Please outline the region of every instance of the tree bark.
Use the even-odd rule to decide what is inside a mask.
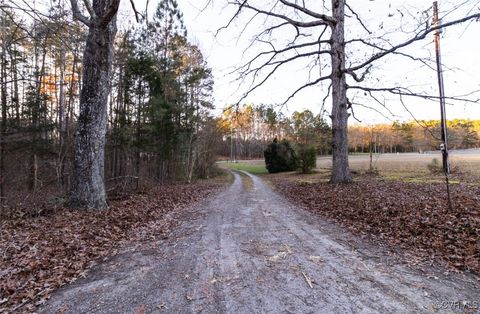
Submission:
[[[104,158],[107,110],[114,39],[116,34],[116,12],[107,22],[105,15],[111,8],[106,5],[107,1],[98,0],[93,3],[96,18],[91,18],[84,54],[83,65],[83,82],[80,97],[80,111],[74,145],[74,159],[72,184],[69,195],[69,207],[104,210],[107,206],[104,178]],[[116,7],[118,8],[118,1]]]
[[[7,97],[6,74],[6,68],[7,64],[6,59],[6,49],[5,36],[2,32],[2,48],[0,64],[0,82],[1,86],[0,90],[1,94],[1,115],[0,140],[0,204],[3,204],[5,199],[5,148],[6,144],[7,116]],[[6,23],[2,19],[2,24]]]
[[[59,186],[59,188],[63,188],[64,184],[65,155],[66,151],[66,125],[65,92],[65,66],[66,62],[65,57],[65,52],[63,48],[60,48],[60,63],[59,88],[58,111],[59,140],[59,148],[57,164],[57,179]]]
[[[332,152],[333,156],[331,182],[334,183],[344,183],[351,182],[352,180],[349,168],[348,155],[348,138],[347,131],[349,114],[348,114],[346,89],[345,62],[344,16],[345,0],[332,0],[332,12],[336,22],[332,29],[332,51],[331,55],[332,65],[332,116]]]
[[[17,57],[17,48],[13,45],[11,48],[10,52],[11,60],[10,59],[11,65],[11,74],[13,81],[13,88],[11,100],[15,113],[15,121],[18,126],[20,119],[20,107],[19,103],[20,103],[19,95],[18,80]]]

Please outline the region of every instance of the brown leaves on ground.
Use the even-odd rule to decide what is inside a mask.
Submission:
[[[480,274],[480,186],[457,184],[451,185],[454,211],[447,211],[446,185],[438,183],[409,183],[369,177],[350,184],[340,184],[295,182],[278,178],[273,180],[274,185],[293,202],[340,223],[357,234],[364,236],[371,236],[376,241],[385,242],[395,248],[400,248],[412,256],[423,261],[447,262],[449,266],[464,270],[471,270]]]
[[[131,196],[123,200],[113,202],[108,210],[100,212],[93,211],[61,210],[46,216],[35,218],[7,219],[0,222],[0,312],[20,310],[26,311],[43,302],[50,292],[62,285],[85,275],[85,271],[95,259],[115,253],[116,249],[130,241],[150,239],[168,232],[176,222],[175,215],[179,209],[202,199],[219,188],[221,183],[204,183],[164,185],[157,187],[147,194]]]

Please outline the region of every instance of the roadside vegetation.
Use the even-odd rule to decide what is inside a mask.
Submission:
[[[465,270],[480,273],[480,248],[478,240],[480,236],[480,185],[461,183],[451,184],[453,211],[448,210],[445,186],[444,182],[426,182],[422,180],[415,182],[406,182],[402,180],[388,180],[380,176],[374,177],[367,175],[354,175],[354,183],[334,185],[328,183],[328,171],[313,175],[285,174],[268,176],[274,187],[294,203],[317,214],[324,219],[332,220],[346,227],[355,234],[368,239],[382,246],[386,246],[395,254],[405,256],[408,263],[415,264],[421,263],[426,264],[434,263],[445,264],[458,270]]]
[[[230,177],[226,173],[214,179],[200,181],[190,184],[182,183],[159,185],[136,195],[129,195],[112,201],[106,211],[82,211],[60,208],[36,218],[12,218],[0,220],[0,272],[2,280],[0,282],[0,311],[15,312],[33,312],[36,306],[44,303],[52,291],[63,285],[86,276],[89,269],[101,258],[114,255],[123,248],[136,243],[168,237],[171,230],[180,222],[185,208],[202,200],[221,189],[230,182]]]

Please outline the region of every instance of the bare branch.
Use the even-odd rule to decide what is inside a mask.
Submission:
[[[377,53],[372,56],[371,58],[356,66],[349,68],[348,71],[355,71],[364,67],[392,53],[417,41],[424,39],[428,34],[437,30],[462,23],[471,20],[480,19],[480,13],[467,16],[463,18],[448,22],[440,26],[434,26],[429,28],[428,23],[423,30],[416,33],[413,37],[408,40]]]
[[[372,34],[372,32],[368,29],[359,16],[348,4],[348,3],[345,2],[346,7],[351,11],[349,12],[352,12],[353,13],[357,20],[360,24],[367,32],[367,33]]]
[[[373,65],[369,65],[365,70],[360,77],[353,71],[347,70],[345,72],[353,77],[356,82],[362,82],[365,78],[366,76],[369,72],[372,66]]]
[[[245,71],[248,71],[253,63],[258,59],[263,56],[273,54],[271,58],[264,64],[266,65],[270,63],[276,56],[289,51],[307,47],[314,46],[315,46],[322,43],[329,43],[329,41],[317,41],[313,42],[309,42],[291,46],[278,50],[276,50],[273,46],[273,49],[268,51],[264,51],[259,53],[254,57],[234,71],[242,70],[242,69],[246,68]],[[330,52],[326,50],[325,50],[323,51],[314,51],[319,54],[328,53]]]
[[[144,17],[139,11],[138,12],[136,8],[133,0],[130,0],[130,3],[134,12],[136,21],[138,24],[140,20],[139,17],[140,15],[143,19]]]
[[[90,26],[91,22],[89,18],[82,14],[78,6],[78,4],[77,0],[70,0],[72,8],[72,12],[74,19],[76,19],[81,22],[87,26]]]
[[[311,52],[302,54],[298,54],[292,57],[286,59],[280,60],[273,62],[268,61],[264,64],[260,66],[245,72],[241,72],[241,76],[247,76],[253,73],[254,77],[258,76],[259,71],[268,66],[270,66],[275,65],[275,66],[270,72],[260,83],[255,86],[254,86],[252,90],[257,88],[265,83],[265,81],[269,79],[281,66],[286,64],[294,60],[302,58],[319,54],[329,54],[332,52],[328,51],[313,51],[315,52]]]
[[[319,20],[307,22],[300,21],[291,19],[288,16],[273,12],[274,11],[267,11],[251,6],[244,1],[243,4],[242,2],[243,7],[250,9],[258,13],[265,15],[282,19],[295,26],[300,27],[308,28],[325,25],[329,26],[332,23],[325,21],[327,20]]]
[[[351,102],[348,97],[347,99],[347,103],[348,107],[346,108],[350,109],[351,113],[353,118],[360,123],[362,123],[362,121],[358,119],[355,115],[352,102]]]
[[[283,105],[287,103],[290,100],[295,97],[295,95],[304,89],[315,85],[321,82],[322,81],[329,79],[331,79],[331,75],[329,75],[327,76],[321,77],[312,82],[307,83],[300,87],[296,90],[282,103]]]
[[[372,88],[361,86],[347,86],[348,89],[353,89],[362,90],[368,92],[387,92],[395,95],[408,96],[432,100],[437,100],[441,97],[438,96],[425,94],[416,93],[407,88],[403,87],[394,87],[376,88]],[[459,101],[473,103],[480,103],[480,99],[472,99],[464,98],[461,96],[447,96],[443,98],[454,101]]]
[[[32,7],[26,0],[21,0],[26,6],[26,8],[21,7],[17,2],[11,1],[12,6],[5,5],[1,5],[0,9],[4,14],[10,18],[10,20],[15,26],[23,31],[31,38],[35,37],[31,30],[24,26],[18,23],[13,16],[7,9],[18,10],[22,11],[23,13],[27,15],[34,20],[39,22],[46,28],[50,30],[54,33],[57,33],[58,30],[52,29],[52,25],[47,22],[51,19],[51,16],[42,13]],[[69,42],[65,41],[62,36],[56,36],[57,39],[64,45],[70,49],[73,50]]]
[[[219,32],[224,29],[227,29],[231,24],[239,15],[240,14],[243,7],[247,2],[247,0],[244,0],[239,6],[236,12],[230,19],[227,24],[219,28],[216,32],[215,37],[218,36]],[[237,2],[236,4],[238,5]]]
[[[390,119],[388,116],[377,109],[373,107],[360,103],[356,102],[352,102],[352,105],[359,106],[373,111],[379,114],[386,119],[390,121],[391,121],[391,117]],[[352,107],[353,109],[353,106]]]
[[[325,105],[326,101],[330,95],[332,87],[332,84],[331,81],[327,89],[327,93],[322,100],[322,104],[320,112],[322,119],[323,117],[323,115],[325,111]]]
[[[118,11],[120,0],[112,0],[112,1],[105,11],[102,17],[100,17],[99,24],[100,27],[106,27],[110,22],[116,14]]]
[[[420,62],[432,70],[436,70],[434,66],[429,64],[428,65],[428,61],[434,62],[435,61],[425,58],[423,58],[415,57],[406,53],[405,53],[398,51],[393,51],[392,54],[399,55],[405,57],[414,61]],[[359,42],[367,46],[383,51],[387,51],[389,49],[367,41],[367,40],[361,38],[358,38],[347,41],[346,44],[347,44],[355,42]],[[347,71],[345,72],[349,73],[351,72]],[[369,67],[371,66],[370,64]]]
[[[424,128],[424,130],[428,131],[433,138],[437,140],[440,140],[440,138],[434,134],[428,126],[424,125],[418,120],[417,119],[409,109],[404,102],[402,95],[399,95],[399,98],[400,102],[405,110],[407,111],[412,118],[420,127]]]
[[[270,65],[274,65],[275,63],[275,66],[260,82],[249,88],[247,92],[243,95],[239,102],[246,98],[249,94],[264,84],[282,65],[286,64],[291,61],[296,59],[310,55],[316,54],[319,52],[314,52],[314,53],[299,55],[280,61],[275,62],[270,64]],[[244,75],[241,76],[244,76],[253,73],[254,77],[252,84],[252,86],[255,81],[255,77],[259,74],[257,73],[265,66],[261,66],[261,67],[256,68],[249,71]],[[294,93],[292,97],[289,97],[289,99],[293,97],[299,90]],[[329,76],[325,78],[329,78],[331,76]]]
[[[91,0],[83,0],[83,2],[91,18],[94,19],[96,18],[96,15],[92,7],[92,5],[90,1]]]
[[[324,21],[328,23],[329,24],[334,25],[336,24],[336,20],[332,17],[324,14],[317,13],[306,8],[290,2],[285,0],[280,0],[281,3],[285,5],[293,8],[314,18],[316,18]]]

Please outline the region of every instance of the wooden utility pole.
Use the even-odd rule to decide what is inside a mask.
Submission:
[[[450,170],[448,159],[448,140],[447,131],[446,116],[445,99],[444,86],[442,65],[441,61],[440,40],[441,26],[439,22],[438,13],[438,5],[437,1],[433,1],[433,17],[434,27],[436,28],[434,37],[435,39],[435,49],[436,55],[437,73],[438,81],[440,98],[441,120],[441,143],[440,147],[442,154],[443,169],[446,181],[448,200],[449,209],[452,210],[452,206],[449,183],[449,179],[448,177]]]

